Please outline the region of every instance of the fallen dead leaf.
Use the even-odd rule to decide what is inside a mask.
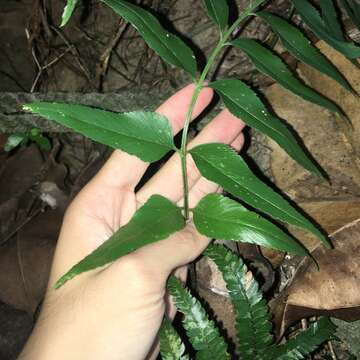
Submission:
[[[278,337],[281,337],[290,325],[303,318],[316,315],[327,315],[349,321],[360,320],[360,218],[336,231],[330,236],[335,248],[331,250],[327,249],[320,245],[311,253],[318,263],[320,270],[318,271],[313,261],[309,258],[304,259],[300,264],[291,282],[271,304]]]
[[[307,214],[328,234],[330,234],[349,223],[354,221],[360,217],[360,197],[352,197],[343,199],[339,198],[334,199],[302,202],[298,203],[299,207]],[[319,244],[319,239],[310,233],[290,225],[289,231],[297,238],[308,247],[307,248],[311,251],[317,248]]]

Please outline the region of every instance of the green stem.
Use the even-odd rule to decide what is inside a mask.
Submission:
[[[183,206],[185,219],[189,220],[189,189],[187,171],[187,147],[189,126],[193,115],[194,108],[200,93],[204,85],[205,80],[215,61],[222,48],[225,46],[228,39],[243,20],[250,16],[257,7],[267,0],[257,0],[255,1],[250,1],[250,4],[239,17],[220,38],[219,42],[212,52],[196,85],[186,116],[182,136],[181,147],[180,152],[182,171],[183,184],[184,202]]]

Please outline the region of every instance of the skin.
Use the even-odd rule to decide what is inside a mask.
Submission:
[[[144,247],[116,261],[109,266],[82,274],[55,291],[51,285],[72,266],[95,249],[115,231],[129,221],[136,210],[153,194],[160,194],[179,204],[182,204],[182,182],[179,156],[175,154],[136,194],[134,190],[149,164],[123,152],[116,150],[100,171],[84,188],[67,209],[54,258],[46,297],[37,323],[19,359],[24,360],[72,359],[81,360],[120,360],[155,359],[159,351],[157,335],[165,311],[172,318],[176,312],[166,293],[166,280],[172,272],[182,279],[186,279],[186,265],[196,259],[211,241],[197,232],[191,222],[181,231],[164,240]],[[220,142],[229,144],[238,151],[243,145],[243,123],[224,110],[190,143],[190,147],[203,143]],[[195,85],[189,85],[175,94],[156,110],[168,118],[175,134],[181,130]],[[221,191],[217,185],[201,177],[190,156],[188,162],[188,172],[190,192],[190,206],[194,207],[205,194]],[[213,93],[211,89],[205,87],[199,96],[194,113],[194,118],[201,114],[211,100]]]

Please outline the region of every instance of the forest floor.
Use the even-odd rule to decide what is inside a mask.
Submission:
[[[333,253],[326,252],[308,235],[295,229],[288,229],[317,254],[322,270],[318,272],[299,259],[249,245],[233,246],[260,276],[262,287],[273,311],[276,334],[288,336],[308,326],[309,320],[323,314],[331,316],[339,327],[338,336],[340,340],[326,343],[311,359],[349,359],[351,353],[360,357],[360,135],[360,107],[357,100],[306,66],[297,64],[282,49],[274,47],[305,82],[341,104],[351,119],[354,127],[351,131],[329,113],[286,92],[267,77],[257,72],[244,54],[236,50],[230,51],[222,61],[218,77],[237,77],[250,83],[268,98],[269,103],[279,116],[286,119],[298,132],[309,150],[330,175],[331,183],[321,182],[303,171],[273,143],[257,133],[247,133],[248,143],[246,150],[252,164],[302,209],[310,215],[329,233],[336,246]],[[64,2],[52,0],[3,0],[0,14],[0,92],[24,93],[124,93],[136,90],[159,94],[172,92],[190,81],[186,75],[162,62],[144,43],[135,31],[97,1],[84,2],[66,28],[58,28]],[[52,148],[45,150],[30,141],[7,153],[5,147],[12,135],[4,132],[0,137],[0,360],[14,360],[31,331],[44,295],[51,261],[65,209],[71,200],[98,170],[110,154],[110,150],[73,133],[44,133]],[[169,26],[192,39],[193,45],[207,55],[217,40],[215,29],[203,10],[202,1],[184,0],[145,0],[140,3],[155,10]],[[221,288],[216,289],[219,275],[208,262],[200,261],[196,266],[198,292],[214,310],[217,318],[232,337],[234,321],[230,305]],[[360,91],[360,71],[319,42],[318,46],[352,82],[355,89]],[[244,28],[243,35],[268,42],[272,40],[268,27],[257,19]],[[291,10],[287,0],[271,1],[270,10],[286,17]],[[237,1],[240,10],[248,1]],[[319,290],[324,283],[333,285]],[[201,129],[198,125],[193,130],[194,134]]]

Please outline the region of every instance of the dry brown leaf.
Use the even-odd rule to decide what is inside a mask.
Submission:
[[[302,318],[317,315],[327,315],[353,321],[360,319],[360,218],[333,233],[331,239],[335,247],[332,251],[319,245],[312,253],[320,268],[319,272],[311,258],[304,259],[300,264],[290,284],[271,305],[277,330],[277,335],[281,337],[290,325]]]
[[[345,199],[338,198],[334,200],[331,199],[327,200],[312,201],[300,203],[298,204],[301,209],[319,224],[322,229],[328,234],[330,234],[349,223],[354,221],[360,217],[360,197],[353,197]],[[296,227],[290,226],[289,231],[298,239],[307,246],[307,248],[311,251],[318,247],[319,243],[319,239],[310,233]]]

